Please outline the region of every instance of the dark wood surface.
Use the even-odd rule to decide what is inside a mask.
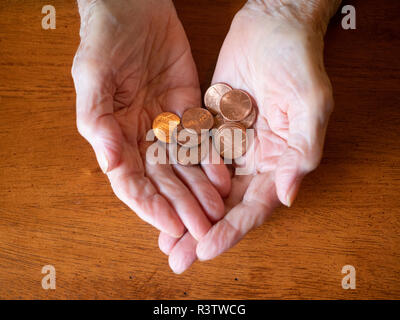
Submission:
[[[100,172],[91,148],[77,133],[75,122],[75,97],[70,71],[73,56],[79,42],[79,20],[75,2],[70,0],[39,1],[1,0],[0,8],[0,298],[34,299],[39,298],[75,299],[86,298],[184,299],[299,298],[400,298],[400,72],[399,0],[385,1],[377,5],[375,0],[354,1],[357,12],[357,30],[342,30],[340,13],[331,21],[326,40],[326,66],[333,83],[336,105],[328,130],[324,158],[319,168],[305,179],[297,201],[291,209],[280,208],[266,224],[251,233],[233,249],[214,260],[196,264],[183,275],[175,275],[169,269],[166,257],[158,249],[156,231],[138,218],[114,196],[105,176]],[[178,0],[176,6],[191,42],[203,89],[209,85],[220,47],[234,14],[242,6],[243,0]],[[51,3],[57,10],[57,29],[46,31],[41,28],[41,6]],[[54,265],[57,273],[57,290],[44,291],[41,286],[41,267],[48,264]],[[343,290],[341,268],[347,264],[353,265],[357,272],[357,290]]]

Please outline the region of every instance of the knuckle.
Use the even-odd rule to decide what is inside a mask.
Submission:
[[[78,117],[76,124],[77,125],[77,129],[79,133],[82,137],[87,138],[88,136],[89,131],[89,127],[86,121],[80,117]]]
[[[75,82],[77,82],[82,78],[80,77],[85,77],[85,79],[89,79],[95,78],[96,68],[94,63],[89,60],[90,59],[80,57],[79,52],[75,55],[74,61],[71,69],[71,73],[73,78]]]
[[[333,112],[334,104],[333,93],[331,85],[330,86],[330,82],[329,85],[327,85],[321,90],[320,105],[329,115]]]
[[[204,192],[204,197],[201,202],[203,207],[210,213],[214,215],[221,216],[224,212],[224,205],[217,191],[212,188],[207,188]]]
[[[74,58],[71,70],[71,73],[74,80],[75,80],[78,78],[79,72],[82,68],[82,63],[83,65],[82,59],[80,54],[80,50],[78,50]]]
[[[331,84],[327,77],[326,81],[322,81],[322,83],[315,84],[309,92],[306,99],[308,103],[309,107],[309,111],[312,114],[318,114],[323,115],[323,118],[329,118],[329,116],[332,112],[334,107],[333,92]]]
[[[73,79],[75,80],[75,79],[77,75],[78,64],[77,60],[77,56],[75,56],[74,59],[71,69],[71,74]]]
[[[323,86],[319,92],[319,95],[317,99],[317,103],[320,109],[321,108],[326,114],[330,115],[332,113],[334,105],[333,100],[333,94],[331,85],[329,81],[328,82],[328,83]]]
[[[307,173],[314,171],[319,165],[321,161],[322,155],[320,152],[316,152],[316,154],[312,154],[305,162],[305,168],[304,168]]]

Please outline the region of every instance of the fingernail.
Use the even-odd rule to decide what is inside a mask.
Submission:
[[[100,158],[99,161],[100,167],[104,174],[106,174],[108,171],[108,161],[105,155],[102,153],[99,158]]]
[[[178,234],[179,233],[169,233],[170,236],[178,239],[182,238],[183,234],[184,236],[185,231],[182,232]]]
[[[289,208],[290,206],[291,208],[292,202],[290,198],[289,195],[287,195],[286,204]]]
[[[286,205],[289,207],[291,207],[297,195],[298,187],[298,186],[295,182],[290,189],[288,191],[286,198]]]

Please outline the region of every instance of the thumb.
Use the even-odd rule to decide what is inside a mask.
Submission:
[[[302,154],[298,151],[289,146],[285,153],[282,155],[277,168],[275,172],[275,183],[277,195],[280,201],[286,206],[290,207],[294,201],[296,197],[302,180],[307,173],[313,170],[312,168],[306,169],[304,164],[307,162],[302,156]],[[318,165],[316,163],[315,167]]]
[[[92,62],[87,61],[83,62],[79,62],[75,61],[72,70],[73,77],[77,96],[76,99],[77,125],[79,133],[90,143],[94,150],[99,164],[103,172],[106,173],[114,169],[119,163],[121,156],[123,136],[121,129],[113,113],[113,91],[110,77]]]
[[[308,108],[295,115],[288,113],[289,119],[289,129],[288,146],[286,150],[280,158],[275,174],[275,182],[277,195],[280,201],[285,205],[290,207],[296,198],[301,182],[306,174],[316,169],[321,160],[324,142],[328,121],[333,108],[333,100],[329,94],[324,97],[319,99],[319,103],[308,104]]]

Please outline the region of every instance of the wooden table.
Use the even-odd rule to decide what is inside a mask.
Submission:
[[[357,30],[342,30],[340,12],[332,21],[327,35],[326,65],[334,87],[336,106],[328,130],[324,158],[319,168],[305,179],[297,201],[291,209],[280,208],[266,224],[251,233],[233,249],[212,261],[197,263],[183,275],[175,275],[169,269],[166,257],[157,248],[157,231],[143,222],[114,196],[105,176],[100,172],[91,148],[77,133],[75,122],[75,96],[70,71],[73,56],[79,42],[79,21],[76,4],[69,0],[2,0],[0,6],[0,298],[35,299],[120,299],[217,299],[267,298],[306,299],[400,298],[400,75],[399,0],[389,0],[377,6],[374,0],[354,1],[357,12]],[[244,0],[178,0],[176,5],[191,42],[203,89],[209,85],[219,50],[233,16]],[[57,9],[57,30],[41,29],[41,7],[50,3]],[[357,271],[356,290],[342,290],[342,266],[352,264]],[[44,290],[41,285],[43,265],[53,265],[56,269],[56,290]]]

